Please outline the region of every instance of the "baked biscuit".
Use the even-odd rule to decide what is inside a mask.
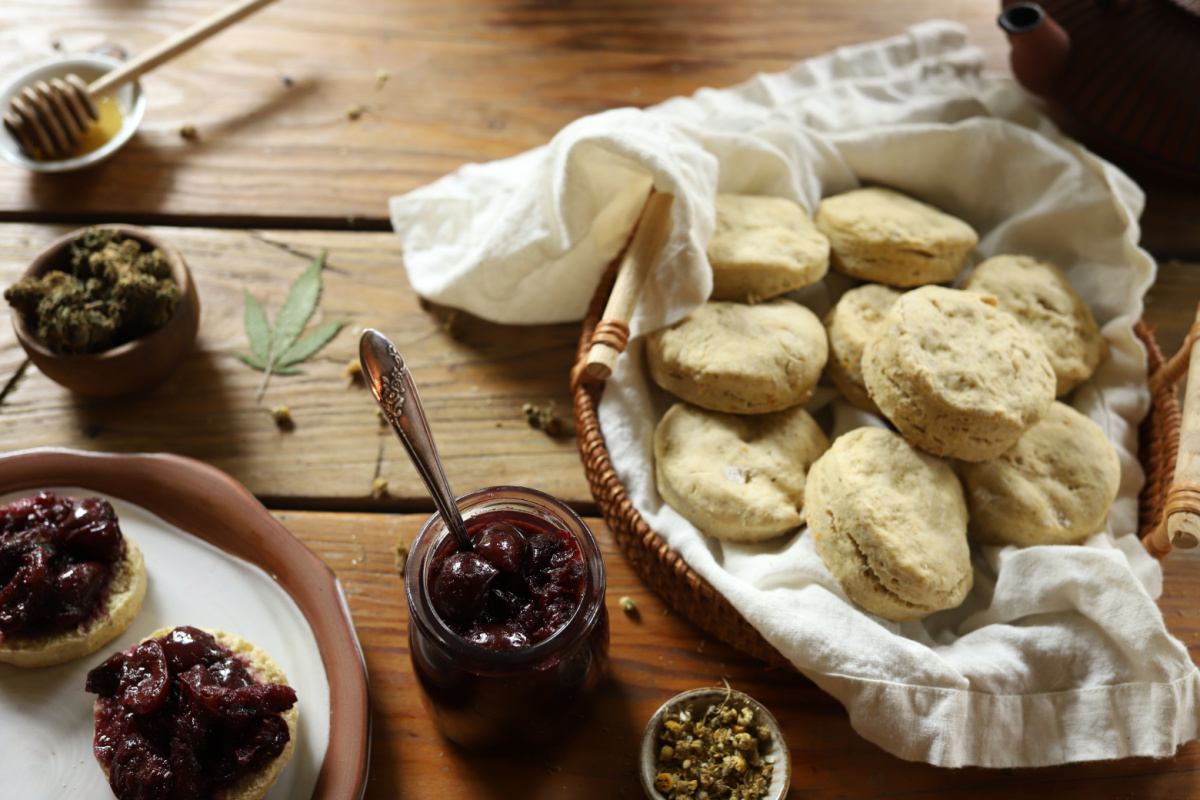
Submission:
[[[799,406],[771,414],[740,416],[709,411],[683,403],[675,403],[659,423],[654,438],[656,484],[660,494],[668,504],[705,534],[730,541],[760,541],[791,531],[803,524],[806,471],[815,459],[829,447],[828,440],[810,415]]]
[[[1120,466],[1116,451],[1099,426],[1068,405],[1055,401],[1047,415],[998,458],[980,463],[964,463],[960,468],[970,514],[969,532],[980,542],[999,545],[1075,544],[1104,529],[1120,484]]]
[[[931,206],[889,189],[874,187],[855,190],[826,198],[820,203],[815,218],[816,228],[829,239],[831,246],[831,266],[834,270],[868,281],[904,288],[952,281],[961,273],[978,241],[977,233],[966,223]]]
[[[716,197],[716,228],[706,251],[712,268],[714,284],[711,299],[752,303],[756,303],[817,282],[827,273],[829,262],[829,240],[815,228],[807,212],[797,203],[787,198],[719,193]]]
[[[659,385],[684,400],[706,409],[728,413],[756,414],[781,410],[805,402],[812,394],[827,360],[828,349],[824,327],[812,311],[790,300],[779,298],[755,306],[711,300],[671,327],[647,335],[646,352],[649,373]]]
[[[142,552],[133,540],[123,534],[124,551],[120,559],[112,564],[112,576],[102,596],[103,606],[99,612],[80,625],[69,630],[28,637],[13,637],[0,642],[0,661],[22,667],[38,667],[60,664],[92,653],[125,631],[139,612],[147,589],[147,572]]]
[[[906,438],[931,454],[971,461],[985,461],[999,456],[1048,411],[1055,398],[1056,377],[1037,339],[1011,315],[995,307],[995,298],[929,285],[902,295],[888,313],[879,336],[865,347],[862,363],[863,376],[871,399]]]
[[[222,800],[261,800],[277,781],[282,771],[294,754],[299,714],[298,702],[279,712],[288,734],[288,740],[279,755],[267,761],[253,771],[243,775],[214,795]],[[221,646],[228,649],[247,670],[257,684],[287,684],[287,676],[283,669],[266,651],[238,636],[218,629],[204,628]],[[176,629],[171,627],[162,627],[140,641],[144,642],[154,639],[162,640]],[[95,724],[99,724],[104,712],[105,701],[97,698],[93,707]],[[95,755],[106,780],[111,781],[110,771],[101,760],[98,750]],[[183,791],[177,789],[177,796],[194,796]],[[234,747],[221,740],[218,745]]]
[[[866,411],[880,413],[868,394],[862,376],[861,359],[866,344],[877,336],[887,312],[902,292],[879,284],[866,284],[846,292],[823,319],[829,343],[829,356],[826,366],[826,373],[835,385],[852,404]]]
[[[849,598],[868,611],[897,622],[922,619],[933,612],[959,606],[974,583],[967,534],[967,510],[961,485],[946,462],[911,447],[898,435],[882,428],[860,427],[841,436],[810,468],[807,489],[808,526],[814,537],[816,549]]]
[[[975,269],[963,284],[963,290],[994,296],[1000,307],[1013,315],[1039,338],[1056,375],[1058,396],[1063,396],[1092,375],[1096,367],[1108,354],[1108,347],[1088,306],[1077,294],[1065,274],[1054,265],[1027,256],[999,255],[986,260]]]

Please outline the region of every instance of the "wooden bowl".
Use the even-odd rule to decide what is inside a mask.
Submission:
[[[150,247],[160,249],[166,256],[181,293],[180,301],[172,317],[159,328],[137,339],[96,354],[58,354],[47,348],[27,325],[23,315],[13,310],[11,316],[16,336],[29,357],[42,372],[57,383],[79,394],[102,397],[129,395],[152,388],[166,378],[191,351],[198,330],[200,311],[198,294],[183,258],[169,242],[143,228],[124,224],[110,224],[91,227],[117,231]],[[39,276],[53,269],[68,270],[70,263],[70,245],[85,229],[78,229],[52,242],[29,264],[22,277]]]

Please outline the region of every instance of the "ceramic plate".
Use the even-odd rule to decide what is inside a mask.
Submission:
[[[299,698],[300,723],[295,754],[267,799],[359,800],[365,790],[369,737],[368,695],[365,665],[339,583],[324,563],[270,515],[247,490],[229,476],[201,462],[170,455],[113,455],[60,450],[33,450],[0,457],[0,502],[6,503],[42,489],[75,496],[102,496],[113,504],[124,532],[138,543],[145,555],[150,585],[142,609],[125,633],[96,653],[57,667],[27,670],[0,663],[0,752],[4,753],[6,787],[22,797],[102,798],[112,794],[91,752],[93,697],[83,689],[87,671],[160,627],[184,624],[225,629],[264,648],[284,669]]]

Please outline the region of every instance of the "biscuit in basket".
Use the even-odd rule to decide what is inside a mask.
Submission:
[[[921,619],[936,611],[959,606],[974,583],[967,534],[967,509],[960,483],[947,463],[914,448],[892,431],[863,426],[840,436],[809,470],[807,493],[808,523],[816,549],[849,598],[868,611],[897,622]]]
[[[879,284],[866,284],[846,292],[823,319],[829,342],[829,356],[826,367],[826,374],[849,401],[864,410],[879,414],[878,408],[868,395],[862,376],[861,360],[866,344],[877,336],[887,312],[900,296],[901,292]]]
[[[998,301],[999,307],[1011,313],[1040,339],[1057,379],[1056,396],[1063,396],[1092,375],[1097,365],[1107,356],[1108,348],[1089,307],[1077,294],[1065,274],[1054,265],[1027,256],[999,255],[988,259],[979,265],[963,283],[963,290],[994,296]]]
[[[818,230],[827,236],[831,245],[831,268],[860,279],[905,288],[952,281],[961,273],[979,240],[976,232],[966,223],[929,205],[889,189],[872,186],[825,198],[819,206],[814,220]]]
[[[762,541],[794,529],[803,524],[806,471],[830,443],[807,411],[797,407],[770,414],[740,416],[708,411],[685,403],[675,403],[659,423],[654,438],[656,483],[664,500],[705,534],[731,541]]]
[[[825,331],[819,319],[809,309],[787,299],[779,298],[756,305],[710,301],[676,324],[647,335],[646,354],[650,375],[660,386],[684,400],[709,410],[745,414],[766,413],[792,407],[810,399],[829,355]]]
[[[789,198],[719,193],[716,198],[716,229],[706,251],[713,271],[714,284],[711,299],[752,303],[756,303],[817,282],[827,273],[829,262],[829,241],[818,231],[804,208]]]
[[[1055,402],[1047,415],[998,458],[986,462],[961,464],[961,474],[970,513],[969,531],[973,537],[985,543],[999,545],[1076,544],[1105,528],[1109,511],[1119,489],[1121,467],[1115,450],[1100,427],[1067,404]]]
[[[927,286],[903,294],[887,313],[880,335],[865,347],[862,364],[863,375],[871,399],[906,438],[931,454],[971,461],[983,461],[998,457],[1047,412],[1055,398],[1056,377],[1037,339],[1012,316],[996,307],[994,298],[937,286]]]

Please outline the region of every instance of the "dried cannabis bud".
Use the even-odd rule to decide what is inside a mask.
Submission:
[[[144,250],[139,241],[123,236],[119,231],[94,229],[83,231],[70,245],[70,272],[51,270],[40,277],[23,279],[6,290],[4,296],[42,343],[55,352],[63,354],[97,353],[140,337],[162,326],[173,314],[180,299],[180,289],[172,277],[169,261],[159,249]]]
[[[667,799],[688,798],[694,800],[758,800],[768,795],[774,768],[773,761],[760,753],[760,748],[770,740],[770,729],[756,720],[754,710],[727,695],[721,703],[711,705],[698,715],[695,709],[684,709],[667,715],[659,739],[661,746],[656,766],[655,788]]]

